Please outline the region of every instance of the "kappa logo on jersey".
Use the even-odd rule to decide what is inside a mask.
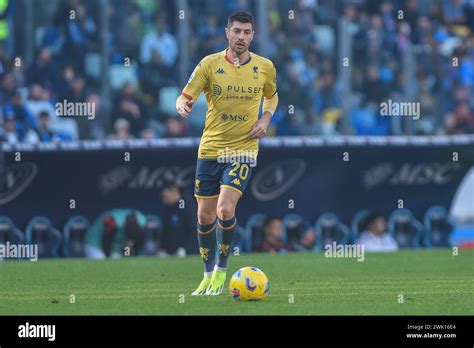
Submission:
[[[216,70],[215,74],[221,74],[219,75],[226,74],[224,70],[225,69],[220,68]]]
[[[231,183],[237,186],[241,186],[241,183],[239,179],[235,178],[235,179],[231,181]]]

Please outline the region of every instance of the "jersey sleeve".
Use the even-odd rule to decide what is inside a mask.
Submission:
[[[207,65],[208,65],[204,58],[196,67],[190,77],[187,83],[182,92],[182,95],[189,99],[195,100],[199,97],[200,93],[204,90],[208,83]]]
[[[276,70],[273,64],[271,62],[270,64],[269,71],[267,75],[267,79],[264,85],[263,94],[265,98],[270,99],[277,92],[276,75]]]

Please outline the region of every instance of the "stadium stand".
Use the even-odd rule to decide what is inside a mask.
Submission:
[[[360,234],[363,230],[365,226],[364,226],[366,221],[365,221],[368,216],[370,212],[368,209],[363,209],[355,214],[351,224],[352,232],[352,240],[356,240]]]
[[[190,10],[200,16],[190,16],[187,29],[194,39],[182,41],[183,28],[175,21],[176,3],[171,1],[115,0],[121,3],[104,8],[95,0],[72,1],[50,1],[44,7],[38,0],[27,10],[35,18],[30,32],[24,28],[26,14],[13,5],[8,8],[7,17],[16,36],[0,37],[0,142],[12,151],[30,151],[43,156],[45,152],[78,149],[91,152],[91,148],[139,148],[141,140],[153,145],[168,139],[166,151],[196,140],[204,126],[206,107],[204,95],[197,100],[191,117],[185,121],[175,116],[174,99],[203,56],[225,49],[226,45],[224,30],[227,14],[234,10],[247,10],[257,13],[256,1],[204,0],[188,1]],[[398,0],[388,1],[277,0],[267,2],[267,45],[258,42],[259,29],[252,50],[271,59],[277,68],[280,102],[268,132],[268,146],[280,146],[286,142],[323,142],[328,146],[345,136],[357,138],[368,143],[379,141],[394,144],[405,139],[385,136],[430,136],[431,141],[448,142],[451,137],[474,133],[474,2],[445,0],[421,1]],[[389,218],[389,231],[402,248],[450,246],[457,225],[446,211],[434,206],[425,213],[423,227],[416,219],[424,218],[407,210],[396,209]],[[23,238],[11,219],[2,216],[0,223],[3,241],[39,241],[44,256],[82,256],[82,232],[86,222],[70,221],[65,225],[60,251],[57,232],[53,226],[65,219],[34,218],[26,227],[27,236]],[[314,223],[315,216],[278,216],[283,219],[285,242],[294,246],[310,224],[316,231],[316,247],[319,251],[328,242],[351,243],[359,236],[366,211],[353,212],[352,222],[346,218],[339,220],[340,212],[321,216]],[[271,212],[262,210],[240,222],[235,243],[244,252],[256,251],[263,241],[265,216]],[[382,117],[379,106],[386,100],[400,101],[413,100],[420,102],[420,120]],[[153,256],[160,247],[161,226],[158,207],[153,207],[144,229],[145,243],[140,254]],[[95,117],[88,118],[78,112],[63,116],[57,114],[57,104],[64,101],[93,104]],[[345,77],[337,63],[340,59],[339,42],[345,36],[347,53],[352,58],[350,76]],[[459,204],[464,208],[471,238],[472,225],[468,204]],[[286,20],[289,9],[294,10],[298,21]],[[282,136],[290,136],[293,140],[278,141]],[[341,32],[341,22],[346,22],[345,32]],[[146,151],[163,151],[151,146]],[[364,136],[384,136],[368,140]],[[101,21],[106,13],[107,26]]]
[[[426,213],[424,217],[424,224],[425,232],[424,245],[427,247],[447,247],[451,245],[450,240],[451,234],[454,228],[454,223],[450,217],[445,207],[439,206],[432,206]]]
[[[433,1],[428,7],[406,1],[383,1],[376,5],[373,1],[343,2],[335,4],[330,1],[295,1],[270,1],[268,11],[269,31],[266,55],[275,62],[279,75],[280,107],[273,120],[270,135],[320,135],[353,134],[362,135],[415,134],[462,134],[474,132],[474,117],[471,97],[474,78],[472,66],[473,51],[470,47],[474,9],[472,2]],[[51,120],[50,132],[57,132],[61,140],[103,138],[111,133],[116,115],[113,106],[121,105],[125,97],[119,92],[126,82],[136,87],[135,104],[139,105],[142,122],[132,127],[134,137],[141,137],[144,130],[152,127],[155,137],[168,137],[165,125],[172,109],[164,96],[174,92],[179,85],[176,74],[183,49],[177,44],[180,27],[165,18],[174,18],[175,5],[160,0],[150,7],[140,1],[126,0],[111,13],[110,22],[110,56],[109,75],[113,104],[101,99],[102,115],[92,122],[85,122],[79,117],[58,119],[53,111],[55,103],[64,99],[83,103],[92,95],[100,92],[100,61],[102,24],[100,18],[101,9],[96,1],[84,0],[70,3],[79,20],[70,18],[68,1],[48,6],[42,10],[43,17],[34,28],[36,54],[25,69],[15,69],[14,58],[19,52],[1,47],[2,64],[0,98],[6,115],[16,92],[21,90],[21,98],[36,120],[40,111],[47,110]],[[218,4],[214,1],[192,2],[191,9],[208,8],[212,15],[190,19],[190,31],[196,35],[197,43],[189,43],[186,69],[183,73],[188,76],[202,57],[225,47],[224,20],[234,1]],[[351,54],[354,60],[349,114],[344,107],[340,77],[336,64],[337,58],[338,12],[350,24],[353,40]],[[410,126],[379,116],[376,107],[383,99],[401,100],[408,91],[413,99],[421,100],[423,118]],[[40,136],[38,125],[26,123],[19,109],[14,107],[15,137],[7,121],[7,141],[51,141],[49,137],[26,137],[28,129]],[[402,77],[407,66],[403,57],[408,50],[412,50],[411,68],[416,74],[411,78],[409,92]],[[287,21],[284,14],[293,8],[302,21]],[[255,11],[255,3],[244,0],[241,9]],[[392,14],[399,8],[406,16],[397,21]],[[458,59],[459,70],[448,67],[454,56]],[[190,135],[197,132],[184,126],[180,136]],[[126,104],[124,112],[134,114],[136,106]],[[293,117],[285,111],[289,105],[296,105]],[[153,49],[158,50],[161,60],[152,56]],[[204,117],[202,109],[195,118]],[[256,44],[254,48],[258,53],[261,47]],[[349,126],[344,126],[346,116]]]
[[[245,244],[247,249],[252,251],[256,251],[259,245],[261,245],[264,235],[263,229],[264,227],[265,221],[268,217],[264,214],[254,214],[248,218],[245,226],[246,233]]]
[[[82,216],[73,216],[68,219],[65,225],[63,231],[63,257],[85,257],[85,239],[88,230],[90,226],[88,219]]]
[[[423,237],[423,226],[420,222],[416,220],[411,211],[403,208],[404,209],[398,209],[393,211],[389,218],[388,225],[389,232],[395,239],[400,248],[419,248],[421,245],[421,241]]]
[[[8,242],[16,244],[16,243],[20,243],[24,242],[25,238],[23,232],[16,227],[13,222],[10,218],[5,216],[0,216],[0,243],[4,245]]]
[[[146,222],[143,228],[143,241],[141,250],[137,253],[140,255],[149,256],[156,255],[160,248],[162,233],[163,224],[160,218],[156,216],[152,215],[146,215]]]
[[[26,242],[29,244],[34,244],[38,246],[38,258],[55,258],[59,257],[61,242],[61,233],[56,229],[48,218],[43,216],[38,216],[32,218],[28,224],[26,230]]]
[[[342,224],[336,214],[328,212],[321,215],[317,220],[315,224],[315,229],[317,233],[317,242],[318,248],[321,252],[326,245],[330,245],[334,243],[339,244],[349,244],[352,234],[350,230],[346,225]]]

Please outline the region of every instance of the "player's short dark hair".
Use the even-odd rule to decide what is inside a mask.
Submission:
[[[254,18],[252,14],[248,12],[238,11],[231,13],[228,18],[228,28],[230,28],[235,20],[241,23],[251,23],[253,29],[254,23]]]

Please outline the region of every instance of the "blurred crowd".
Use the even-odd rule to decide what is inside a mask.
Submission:
[[[278,71],[279,107],[272,120],[269,136],[354,134],[358,135],[423,134],[429,135],[474,133],[474,99],[470,97],[474,91],[474,0],[439,0],[345,1],[339,2],[308,0],[279,1],[268,0],[268,19],[269,39],[266,56],[273,61]],[[177,77],[180,53],[184,43],[178,41],[178,30],[174,20],[177,9],[174,1],[117,0],[117,5],[108,9],[110,31],[107,40],[110,57],[110,91],[108,100],[103,100],[101,81],[101,33],[99,3],[85,0],[66,0],[58,2],[47,23],[35,29],[35,57],[26,67],[5,43],[8,39],[0,34],[0,134],[8,143],[88,139],[121,139],[199,136],[204,123],[205,107],[198,108],[190,121],[180,120],[173,111],[175,93],[182,88]],[[190,0],[191,37],[186,43],[190,56],[188,75],[203,56],[226,48],[224,29],[228,12],[245,9],[256,14],[256,2],[244,0]],[[389,100],[419,102],[421,117],[407,126],[406,122],[393,122],[391,117],[380,116],[380,103]],[[350,95],[340,77],[344,66],[338,53],[338,22],[344,19],[352,38],[351,58]],[[95,117],[58,116],[56,103],[65,101],[75,103],[93,103]],[[0,5],[0,21],[9,15]],[[258,54],[258,44],[252,47]]]

